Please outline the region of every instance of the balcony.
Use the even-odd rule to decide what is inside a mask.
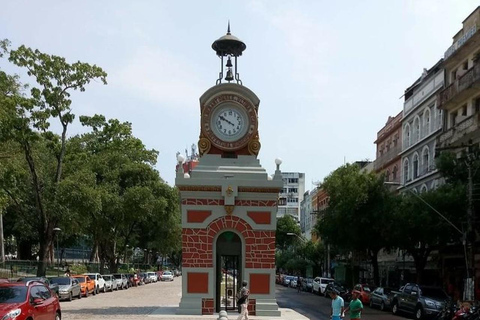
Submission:
[[[470,137],[470,133],[474,132],[474,131],[478,130],[479,126],[479,120],[480,114],[474,114],[460,122],[455,126],[442,133],[439,137],[439,146],[444,147],[456,142],[457,143],[467,142]]]
[[[471,94],[476,93],[480,87],[480,62],[471,67],[467,72],[444,89],[439,93],[439,107],[443,109],[448,109],[448,107],[453,105],[463,100]]]
[[[384,168],[387,165],[398,157],[401,151],[401,146],[399,142],[397,145],[385,153],[384,153],[375,160],[375,170],[380,170]]]

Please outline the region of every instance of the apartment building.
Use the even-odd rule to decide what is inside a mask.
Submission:
[[[403,112],[401,112],[394,117],[389,117],[384,127],[378,131],[377,138],[374,143],[376,144],[376,158],[374,164],[374,169],[377,174],[383,173],[385,176],[385,181],[389,182],[400,183],[401,162],[402,140],[402,125]]]
[[[312,204],[312,193],[313,195],[315,190],[311,192],[307,190],[304,194],[303,199],[300,204],[300,225],[303,237],[308,240],[312,240],[312,230],[314,227],[313,220],[314,216],[314,212]]]
[[[299,222],[300,220],[300,203],[302,202],[305,191],[305,174],[297,172],[282,172],[283,188],[279,195],[277,218],[282,217],[287,214],[292,216],[294,218]]]
[[[438,109],[437,94],[443,87],[444,83],[444,79],[443,58],[432,67],[428,70],[424,69],[421,77],[405,90],[402,124],[402,146],[401,161],[402,165],[401,170],[402,175],[401,180],[401,184],[415,192],[424,192],[436,188],[440,182],[440,175],[437,171],[435,165],[435,157],[436,139],[442,131],[442,110]]]
[[[480,132],[479,128],[480,120],[480,34],[480,7],[477,7],[463,22],[463,27],[453,38],[453,44],[444,52],[445,88],[438,94],[439,108],[445,113],[444,122],[444,129],[438,139],[438,148],[448,148],[453,151],[458,147],[457,152],[462,151],[462,147],[472,143],[477,145],[480,141]]]

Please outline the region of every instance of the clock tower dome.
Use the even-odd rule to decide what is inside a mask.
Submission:
[[[275,238],[278,195],[283,186],[279,159],[275,160],[277,165],[274,176],[269,176],[258,160],[260,148],[258,128],[258,110],[260,101],[254,92],[243,85],[238,72],[238,59],[246,48],[246,44],[231,34],[229,24],[227,34],[212,43],[212,47],[221,61],[219,76],[215,84],[200,97],[200,134],[198,143],[200,158],[195,168],[189,174],[183,171],[184,156],[179,155],[175,183],[180,192],[182,223],[182,295],[178,314],[211,314],[222,310],[235,313],[237,309],[236,293],[240,290],[242,281],[248,281],[250,292],[248,307],[251,315],[266,316],[280,316],[275,296]]]

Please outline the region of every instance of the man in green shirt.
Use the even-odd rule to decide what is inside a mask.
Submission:
[[[349,315],[351,320],[360,320],[361,318],[361,311],[363,310],[363,306],[362,302],[358,299],[360,294],[360,292],[356,290],[355,289],[352,293],[352,299],[349,305],[345,310],[345,312],[350,311]]]

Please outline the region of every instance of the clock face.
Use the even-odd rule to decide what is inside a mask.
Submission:
[[[216,96],[211,99],[203,106],[201,118],[202,134],[216,147],[222,150],[229,151],[233,151],[245,147],[257,132],[258,124],[257,114],[255,108],[251,102],[243,97],[232,93],[225,93]]]
[[[214,113],[212,120],[212,127],[215,131],[217,135],[226,141],[235,141],[245,133],[246,123],[246,117],[244,113],[241,109],[232,105],[228,105],[219,107]]]

